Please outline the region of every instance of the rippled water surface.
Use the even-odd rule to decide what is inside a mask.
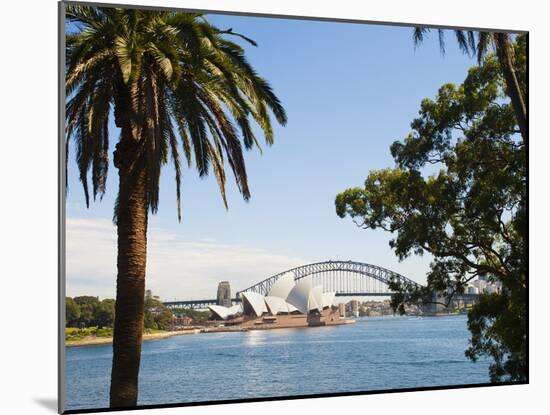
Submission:
[[[465,316],[419,318],[401,317],[362,318],[353,325],[299,329],[285,329],[229,333],[215,333],[178,336],[162,340],[144,342],[142,350],[139,404],[158,404],[341,392],[480,383],[489,382],[487,361],[470,362],[464,355],[469,339]],[[67,371],[67,409],[107,407],[112,353],[110,345],[72,348],[67,349],[66,365]]]

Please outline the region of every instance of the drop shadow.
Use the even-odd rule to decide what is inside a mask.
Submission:
[[[53,398],[35,398],[34,401],[41,406],[55,413],[57,413],[58,408],[57,405],[57,399]]]

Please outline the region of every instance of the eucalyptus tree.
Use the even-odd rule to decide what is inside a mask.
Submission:
[[[338,194],[335,200],[336,212],[340,217],[351,217],[358,226],[365,229],[382,229],[392,234],[390,246],[401,261],[411,255],[431,254],[433,258],[427,277],[427,286],[421,288],[395,281],[389,285],[396,292],[392,297],[392,306],[403,313],[405,304],[440,302],[448,305],[455,295],[464,293],[469,282],[481,275],[493,282],[497,292],[480,294],[479,301],[468,313],[468,325],[471,335],[466,355],[473,360],[483,357],[491,358],[489,373],[491,381],[525,381],[527,377],[527,160],[527,145],[517,131],[517,121],[511,103],[502,99],[504,86],[501,66],[495,56],[489,54],[481,65],[471,68],[462,85],[445,84],[439,90],[435,99],[424,99],[420,105],[419,116],[411,122],[411,133],[402,140],[393,143],[390,150],[396,164],[392,168],[370,171],[362,187],[352,187]],[[521,73],[526,52],[526,38],[519,35],[513,46],[518,57],[515,70]]]
[[[526,54],[522,56],[521,55],[519,65],[522,69],[519,74],[516,70],[516,56],[511,36],[505,32],[495,32],[455,30],[454,32],[459,46],[462,51],[470,55],[477,55],[479,65],[486,56],[491,46],[493,46],[501,68],[501,74],[505,81],[505,91],[511,101],[515,116],[517,120],[518,127],[525,143],[528,139],[527,122],[526,91],[527,76],[525,63],[527,58]],[[420,27],[414,28],[413,37],[416,46],[424,40],[424,35],[430,31],[430,28]],[[445,51],[444,30],[438,28],[439,42],[442,53]]]
[[[76,160],[87,206],[91,200],[104,195],[109,164],[109,118],[114,115],[114,121],[120,132],[113,156],[114,165],[118,172],[118,195],[114,209],[114,219],[117,229],[117,281],[110,405],[114,407],[136,406],[138,394],[138,378],[143,327],[148,215],[157,212],[159,200],[159,181],[162,167],[171,159],[175,174],[178,220],[181,220],[181,205],[182,153],[189,167],[195,166],[200,176],[206,176],[212,168],[226,209],[226,161],[233,173],[239,191],[246,201],[250,196],[243,150],[260,146],[251,123],[257,123],[268,145],[273,143],[272,115],[282,125],[287,119],[284,108],[270,86],[247,61],[244,49],[232,40],[237,37],[253,45],[254,41],[229,29],[224,31],[214,26],[201,14],[192,13],[67,5],[66,15],[70,30],[66,38],[66,88],[68,99],[66,110],[67,158],[70,140],[74,141]],[[91,190],[87,182],[91,175]]]

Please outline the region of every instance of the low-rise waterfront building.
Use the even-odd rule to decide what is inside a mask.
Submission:
[[[346,317],[346,305],[343,303],[339,303],[341,304],[338,304],[339,313],[341,317]]]

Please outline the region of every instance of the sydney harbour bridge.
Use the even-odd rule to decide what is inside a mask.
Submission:
[[[235,297],[230,300],[234,304],[240,302],[240,292],[254,292],[265,296],[277,279],[289,273],[293,274],[295,281],[305,277],[311,276],[313,285],[322,285],[325,291],[335,292],[338,297],[378,297],[391,296],[394,292],[389,289],[390,282],[399,282],[409,287],[422,287],[418,283],[400,274],[382,267],[366,263],[351,261],[324,261],[300,266],[278,273],[236,293]],[[211,299],[176,301],[168,301],[163,303],[170,308],[194,308],[199,309],[219,303],[217,298]],[[461,300],[471,301],[478,295],[466,294],[460,294]]]

